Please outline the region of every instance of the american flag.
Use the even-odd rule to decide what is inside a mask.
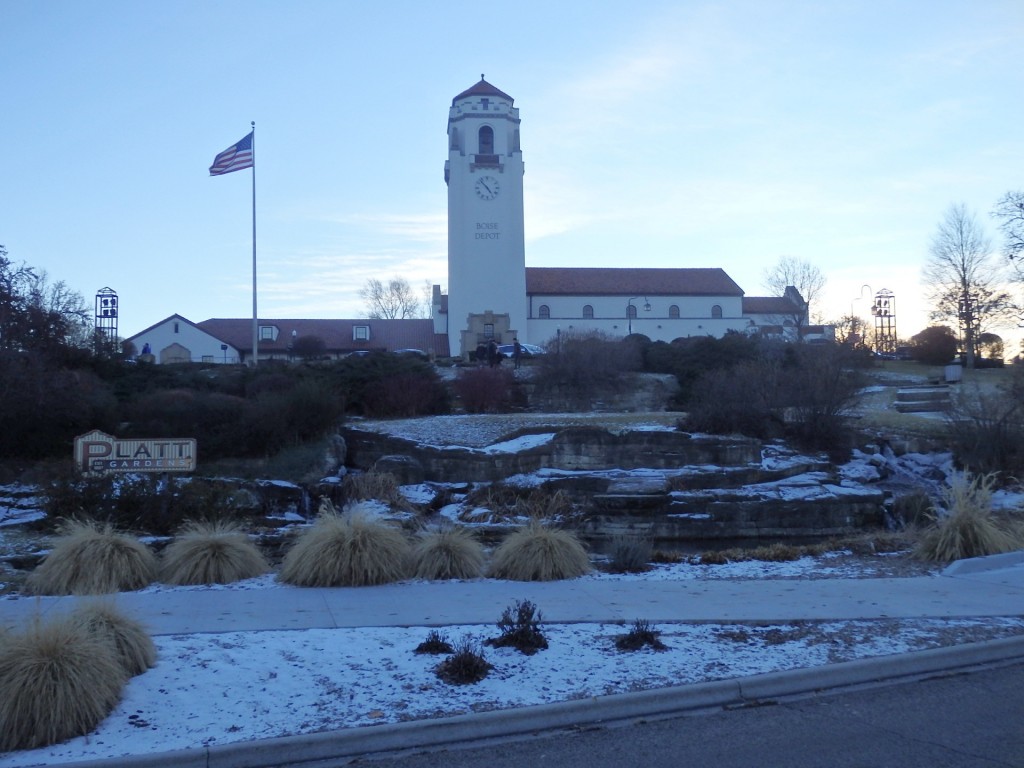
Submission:
[[[222,175],[254,166],[252,145],[254,133],[250,132],[247,136],[216,156],[212,165],[209,170],[211,176]]]

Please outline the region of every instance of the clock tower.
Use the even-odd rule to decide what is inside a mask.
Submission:
[[[448,120],[448,160],[445,165],[445,178],[448,188],[448,335],[452,354],[470,355],[479,343],[493,336],[499,344],[511,344],[514,337],[526,342],[526,299],[523,187],[524,166],[521,153],[518,109],[513,107],[513,98],[491,85],[483,78],[453,99]]]

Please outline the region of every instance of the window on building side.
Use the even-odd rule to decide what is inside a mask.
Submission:
[[[637,318],[637,307],[632,304],[627,304],[627,316],[630,318]]]
[[[493,129],[487,125],[480,128],[478,136],[479,138],[479,154],[494,154],[494,142]]]
[[[588,319],[593,319],[594,315],[594,311],[593,306],[588,304],[589,305],[584,305],[582,314],[583,318]]]
[[[259,339],[265,341],[274,339],[274,328],[271,326],[259,326]]]
[[[541,319],[550,319],[550,309],[548,305],[541,305],[538,309],[538,317]]]
[[[716,304],[712,306],[711,313],[711,317],[714,319],[722,319],[722,307]]]
[[[178,322],[174,322],[173,327],[173,331],[175,334],[179,333],[179,324]]]
[[[483,333],[485,338],[489,339],[494,338],[495,334],[495,328],[493,323],[485,323]]]
[[[369,338],[369,326],[353,326],[353,340],[358,341],[367,341]]]
[[[678,305],[672,304],[669,308],[669,318],[674,319],[678,319],[680,316],[680,310]]]

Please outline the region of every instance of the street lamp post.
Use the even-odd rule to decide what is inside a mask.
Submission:
[[[640,297],[634,296],[629,299],[627,303],[628,334],[632,336],[632,320],[636,311],[636,308],[632,302]],[[644,298],[644,308],[645,312],[651,312],[651,305],[646,296]]]

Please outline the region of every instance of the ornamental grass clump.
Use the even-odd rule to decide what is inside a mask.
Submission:
[[[590,562],[587,552],[574,534],[566,530],[549,528],[535,521],[509,535],[498,547],[493,554],[490,570],[492,577],[520,581],[546,581],[575,578],[590,571]]]
[[[93,731],[109,714],[120,698],[127,676],[109,640],[72,617],[66,616],[45,624],[38,620],[22,632],[12,633],[0,647],[0,752],[21,749],[32,749],[61,742]]]
[[[88,521],[70,521],[63,525],[51,551],[26,580],[26,590],[33,594],[45,595],[98,594],[136,590],[149,585],[156,577],[158,566],[156,557],[144,544],[133,538],[115,531],[111,525]]]
[[[1020,527],[994,517],[992,509],[992,489],[997,478],[994,474],[969,476],[966,472],[954,477],[949,487],[942,492],[946,512],[937,516],[933,525],[924,531],[915,549],[915,553],[920,559],[937,562],[950,562],[961,559],[1008,552],[1024,548],[1024,537]]]
[[[87,631],[101,639],[108,647],[112,648],[118,661],[128,677],[134,677],[153,667],[156,663],[157,655],[156,647],[152,639],[140,623],[124,615],[114,605],[100,601],[88,603],[77,609],[71,615],[71,619],[77,622]]]
[[[472,579],[482,575],[485,560],[483,547],[470,531],[459,527],[447,527],[442,529],[422,534],[412,548],[412,575],[417,578],[433,580],[442,579]]]
[[[279,576],[280,581],[298,586],[322,587],[343,586],[369,586],[398,581],[406,577],[410,547],[406,538],[400,530],[373,516],[371,512],[357,505],[339,515],[327,501],[312,527],[302,534],[285,556]]]
[[[619,535],[612,538],[610,553],[610,561],[608,565],[608,570],[614,573],[636,573],[645,572],[651,569],[651,561],[653,550],[653,543],[649,537],[633,535]]]
[[[226,522],[188,522],[180,534],[167,546],[162,555],[161,580],[168,584],[181,585],[227,584],[265,574],[270,568],[266,559],[252,540],[234,524]]]

